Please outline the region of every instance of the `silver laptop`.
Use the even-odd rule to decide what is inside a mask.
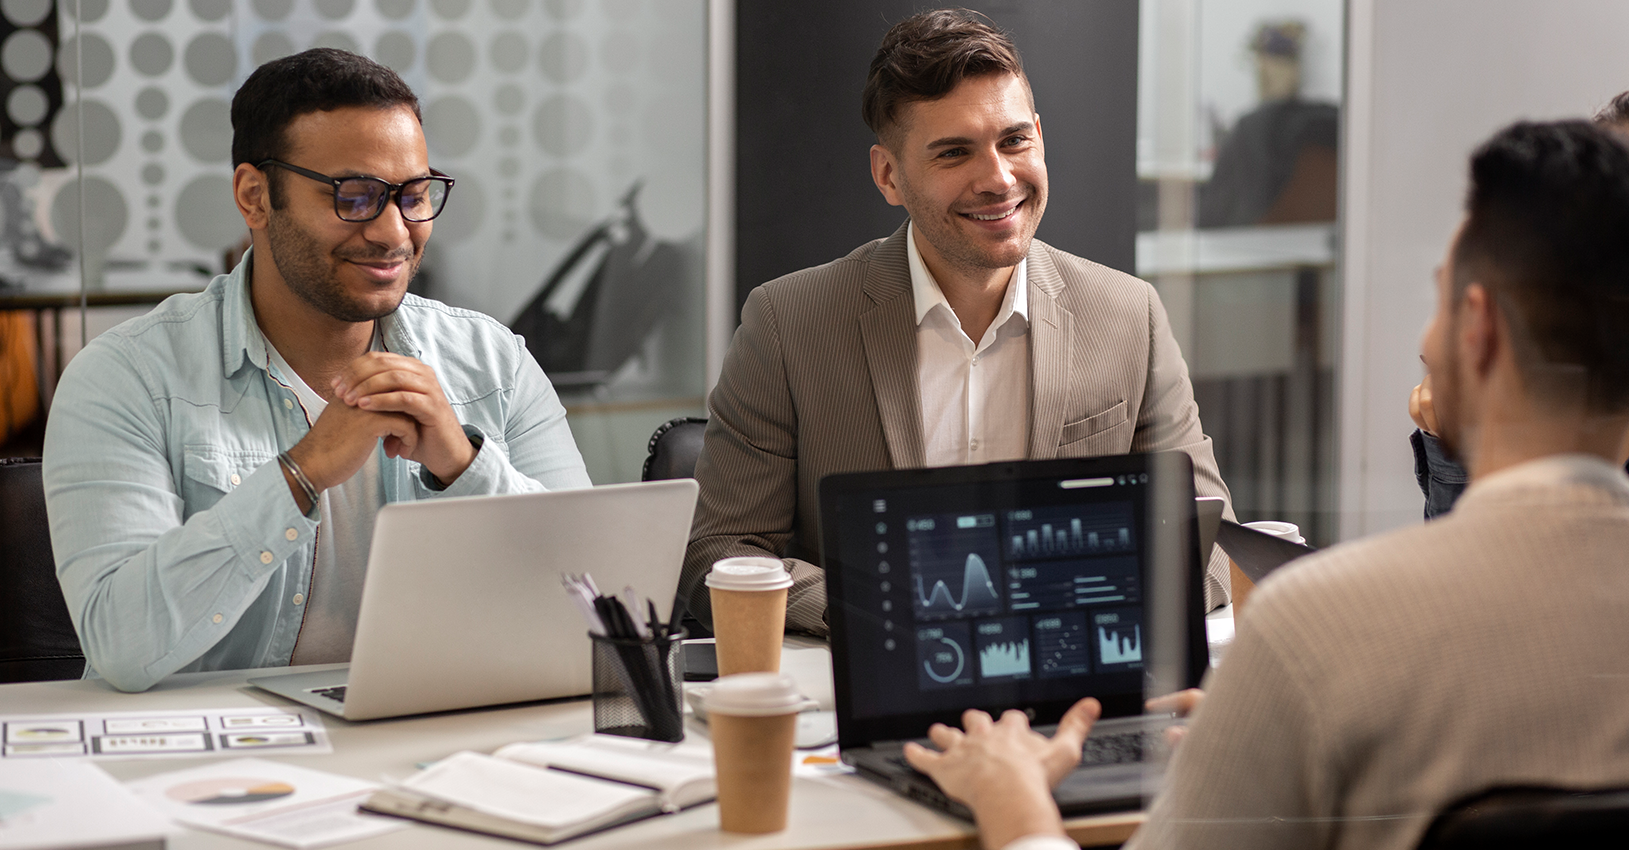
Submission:
[[[387,505],[377,518],[349,668],[255,677],[250,684],[352,721],[587,694],[591,692],[591,646],[583,618],[562,589],[561,572],[589,572],[606,594],[630,585],[656,602],[665,619],[678,582],[698,491],[695,480],[683,479],[544,493],[432,500]]]

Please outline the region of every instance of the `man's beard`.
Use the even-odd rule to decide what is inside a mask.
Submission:
[[[393,313],[400,303],[399,299],[386,310],[355,303],[346,297],[345,288],[336,277],[335,260],[379,261],[399,258],[391,252],[364,254],[356,252],[339,252],[325,253],[316,239],[293,223],[288,217],[273,212],[268,222],[267,235],[273,261],[288,288],[303,301],[323,313],[340,321],[355,323],[373,321]],[[421,256],[401,256],[408,264],[406,279],[410,282],[417,272]]]

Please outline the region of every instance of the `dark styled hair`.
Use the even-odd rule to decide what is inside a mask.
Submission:
[[[1593,122],[1616,129],[1629,126],[1629,90],[1616,96],[1597,112],[1593,117]]]
[[[288,144],[286,130],[295,119],[309,113],[351,107],[391,108],[406,105],[422,123],[422,113],[415,93],[394,71],[365,57],[334,48],[316,48],[268,62],[256,69],[234,95],[230,112],[233,129],[232,160],[234,168],[242,163],[256,164],[268,159],[286,159]],[[273,169],[268,176],[272,206],[281,209],[278,170]]]
[[[1528,391],[1535,397],[1601,414],[1629,410],[1629,211],[1629,148],[1603,126],[1581,120],[1550,123],[1517,123],[1499,132],[1472,155],[1466,221],[1454,250],[1454,298],[1457,302],[1467,284],[1477,282],[1487,286],[1512,329],[1514,353]]]
[[[862,97],[862,118],[882,143],[888,144],[894,134],[897,109],[906,103],[935,100],[948,94],[964,79],[991,74],[1013,74],[1028,84],[1018,52],[1009,35],[980,13],[964,9],[946,9],[918,13],[894,25],[884,37],[872,61]]]

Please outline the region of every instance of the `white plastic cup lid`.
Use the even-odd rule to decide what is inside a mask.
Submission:
[[[704,580],[707,587],[730,591],[772,591],[791,587],[794,583],[781,560],[767,557],[734,557],[716,561]]]
[[[1305,543],[1304,539],[1300,534],[1297,524],[1280,521],[1256,521],[1242,524],[1245,526],[1286,540],[1295,543]]]
[[[724,676],[715,681],[705,699],[707,713],[749,717],[774,716],[797,713],[805,702],[791,678],[784,673],[754,672]]]

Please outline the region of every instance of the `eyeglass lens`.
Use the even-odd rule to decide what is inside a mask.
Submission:
[[[336,210],[342,219],[350,221],[364,221],[376,217],[383,209],[389,194],[388,185],[381,181],[369,178],[358,178],[341,181],[336,192]],[[409,221],[428,221],[438,214],[447,196],[447,186],[442,181],[427,178],[410,182],[402,186],[397,202],[404,218]]]

